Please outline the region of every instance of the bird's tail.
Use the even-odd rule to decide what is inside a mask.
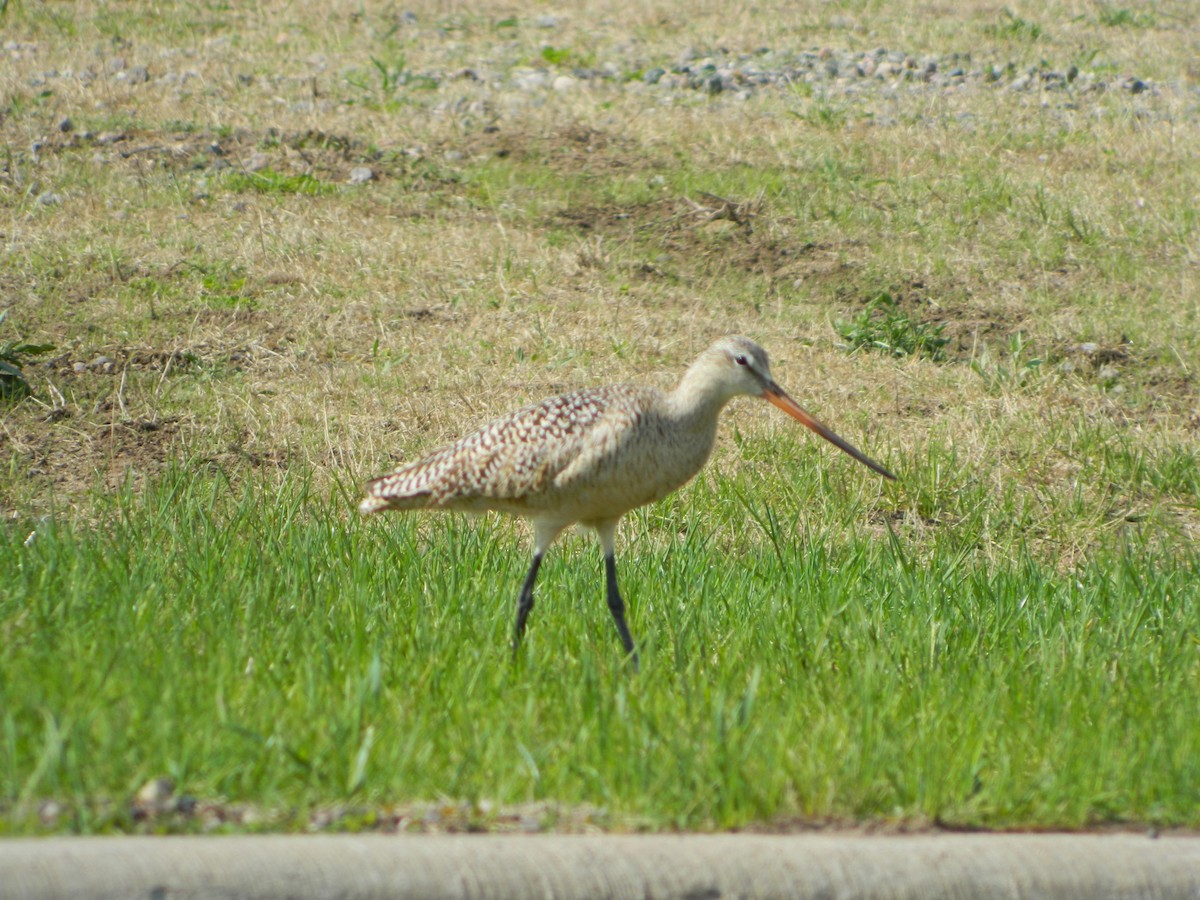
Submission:
[[[389,473],[373,479],[365,485],[366,498],[359,503],[359,511],[363,516],[386,510],[406,510],[435,508],[441,505],[435,498],[445,495],[444,484],[453,465],[453,458],[446,450],[401,467]]]
[[[391,505],[387,499],[379,496],[369,495],[359,503],[358,510],[361,515],[365,516],[388,509]]]
[[[431,491],[421,476],[424,470],[405,467],[394,472],[369,481],[365,486],[366,496],[359,504],[358,509],[361,515],[365,516],[386,510],[405,510],[429,508],[431,504]]]

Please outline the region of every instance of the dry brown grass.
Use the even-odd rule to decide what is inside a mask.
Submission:
[[[10,100],[0,131],[9,152],[0,186],[4,305],[21,334],[59,347],[52,366],[31,369],[36,397],[0,412],[0,445],[11,463],[0,493],[6,512],[18,515],[187,457],[231,468],[292,466],[353,480],[528,399],[596,381],[646,379],[665,385],[715,335],[747,332],[774,352],[778,378],[833,424],[927,485],[871,502],[918,533],[956,520],[954,490],[984,482],[1001,518],[1025,503],[1032,526],[1060,531],[1064,556],[1079,555],[1121,510],[1153,510],[1190,536],[1200,519],[1186,479],[1136,485],[1098,460],[1113,442],[1141,446],[1149,467],[1196,451],[1198,350],[1196,19],[1188,3],[1156,6],[1151,27],[1104,27],[1097,4],[760,4],[753,13],[718,4],[604,5],[566,12],[551,30],[530,24],[544,10],[505,4],[410,4],[418,23],[404,24],[397,8],[338,3],[259,4],[252,12],[169,6],[147,22],[141,5],[58,4],[10,6],[0,87]],[[459,76],[430,91],[383,92],[371,56],[419,73],[539,65],[545,44],[600,64],[613,58],[644,66],[667,63],[685,50],[889,46],[916,54],[972,51],[977,62],[1067,65],[1087,54],[1107,72],[1156,80],[1159,90],[1069,95],[987,88],[959,91],[880,90],[853,97],[767,89],[744,101],[685,92],[669,98],[610,84],[532,95]],[[913,320],[943,326],[950,361],[844,352],[835,325],[887,290]],[[334,189],[318,195],[230,189],[226,173],[243,171],[259,153],[282,176],[309,175]],[[756,211],[748,225],[699,213],[707,190]],[[766,437],[784,426],[747,403],[732,410],[735,428]],[[1005,10],[1044,29],[1032,43],[993,33]],[[1023,381],[1008,348],[1019,337],[1044,364]],[[924,472],[951,451],[956,488],[937,489]],[[350,168],[366,163],[378,176],[369,186],[344,187]],[[1114,353],[1105,370],[1077,348],[1088,341]],[[102,354],[113,358],[112,372],[74,368]],[[116,77],[144,65],[150,81]],[[740,464],[727,442],[717,465]],[[1063,494],[1085,495],[1073,518]],[[842,117],[820,125],[822,103]]]

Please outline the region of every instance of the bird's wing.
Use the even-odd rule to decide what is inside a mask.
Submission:
[[[600,389],[559,396],[519,410],[494,421],[441,450],[367,484],[368,497],[393,508],[462,506],[477,501],[518,501],[546,490],[560,473],[572,463],[588,445],[592,430],[603,419],[612,402],[608,390]]]
[[[603,413],[589,424],[586,438],[573,448],[570,456],[554,474],[554,487],[563,490],[569,490],[579,483],[599,483],[615,478],[619,480],[631,474],[625,470],[636,462],[629,453],[631,443],[637,439],[645,408],[651,401],[648,391],[625,388],[606,405]]]

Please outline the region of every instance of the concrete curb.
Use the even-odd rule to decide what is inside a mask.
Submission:
[[[45,900],[52,898],[364,898],[450,897],[661,898],[777,897],[866,898],[1192,898],[1200,898],[1200,838],[1070,834],[938,834],[883,837],[839,834],[791,835],[600,835],[398,836],[374,835],[58,838],[0,840],[0,899]]]

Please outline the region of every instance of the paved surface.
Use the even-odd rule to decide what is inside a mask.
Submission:
[[[819,897],[824,898],[1200,898],[1200,838],[1131,835],[1049,835],[941,834],[885,837],[821,834],[793,836],[739,835],[460,836],[380,835],[59,838],[0,840],[0,898],[279,898],[488,897],[623,898]]]

